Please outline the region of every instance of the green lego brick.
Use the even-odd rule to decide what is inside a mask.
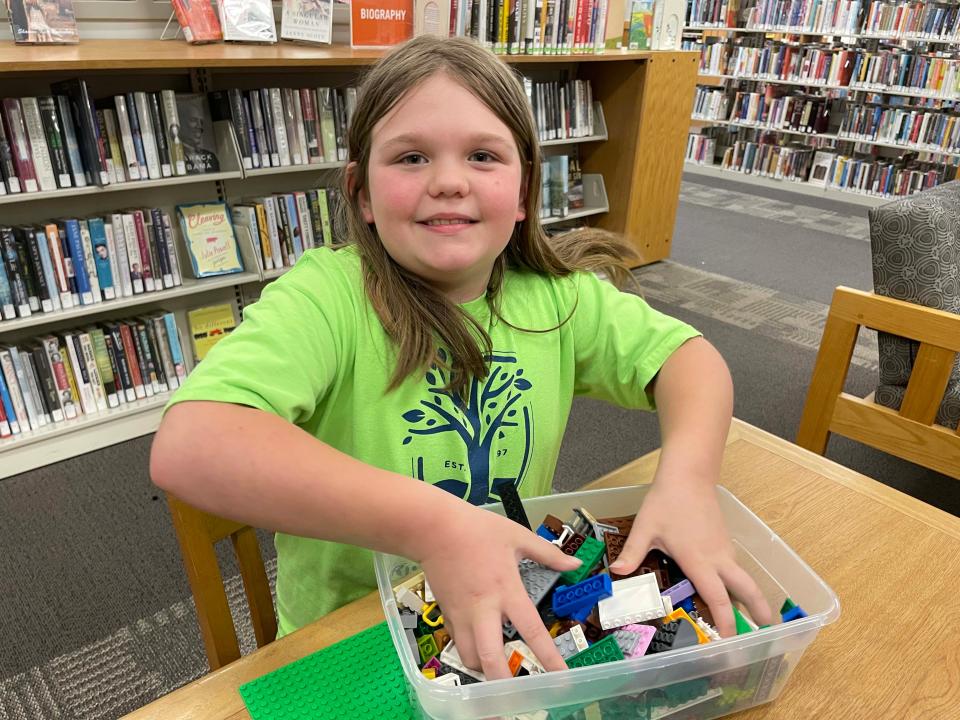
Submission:
[[[425,663],[431,658],[437,655],[439,652],[435,638],[431,635],[427,635],[420,638],[417,641],[420,653],[420,659],[421,665]]]
[[[796,606],[794,602],[788,597],[787,597],[784,602],[780,610],[780,614],[782,615],[795,608]]]
[[[749,633],[753,631],[753,629],[746,620],[737,608],[734,605],[733,609],[735,620],[735,624],[737,635]]]
[[[604,543],[591,537],[586,537],[584,542],[574,555],[583,562],[576,570],[567,571],[561,574],[561,579],[568,584],[575,584],[586,578],[602,557],[605,549]]]
[[[582,667],[625,659],[613,635],[609,635],[586,649],[572,656],[566,660],[568,668]]]
[[[421,717],[410,704],[407,684],[386,623],[386,621],[241,686],[239,690],[252,720],[315,720],[376,717],[392,720],[412,720]]]

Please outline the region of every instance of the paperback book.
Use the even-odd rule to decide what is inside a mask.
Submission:
[[[176,210],[196,278],[241,272],[244,270],[242,259],[227,206],[221,202],[201,203],[177,206]]]
[[[220,25],[210,0],[171,0],[176,16],[187,42],[196,44],[221,41],[222,37]]]
[[[236,328],[236,323],[232,306],[227,304],[194,309],[188,312],[188,319],[197,361],[203,360],[215,344],[225,337]]]
[[[268,0],[219,0],[218,5],[224,40],[233,41],[259,42],[272,43],[277,41],[272,3]]]

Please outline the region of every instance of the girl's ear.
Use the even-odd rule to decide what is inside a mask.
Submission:
[[[522,180],[517,213],[515,221],[518,222],[523,221],[526,217],[526,207],[525,209],[528,183],[528,176],[525,172]]]
[[[357,196],[359,205],[364,222],[370,224],[374,223],[374,219],[368,193],[364,187],[360,187],[357,191]],[[354,192],[357,181],[357,169],[358,165],[355,161],[351,161],[346,168],[348,180],[348,190],[351,194]]]

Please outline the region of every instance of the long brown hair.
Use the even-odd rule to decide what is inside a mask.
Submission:
[[[471,39],[422,36],[395,47],[370,69],[362,82],[348,133],[349,162],[357,164],[342,175],[346,241],[357,245],[364,269],[365,291],[386,332],[397,348],[397,362],[388,390],[393,390],[407,377],[433,363],[450,368],[451,389],[464,398],[471,378],[483,379],[488,372],[484,357],[492,353],[489,334],[474,318],[424,281],[395,262],[381,243],[376,227],[364,222],[357,194],[366,186],[374,125],[408,92],[438,72],[445,73],[484,103],[510,130],[518,148],[526,186],[525,219],[517,223],[506,249],[495,261],[485,296],[493,316],[509,324],[499,313],[500,292],[507,267],[522,268],[554,276],[566,276],[577,270],[603,271],[620,287],[632,278],[625,261],[634,253],[615,235],[595,229],[579,229],[549,239],[539,220],[541,197],[541,154],[533,115],[522,84],[513,70]],[[450,351],[438,355],[440,344]]]

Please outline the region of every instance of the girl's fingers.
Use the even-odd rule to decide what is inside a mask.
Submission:
[[[508,609],[508,616],[519,635],[530,648],[547,671],[568,669],[564,661],[545,626],[543,621],[532,602],[524,595]]]
[[[700,596],[708,605],[720,636],[726,638],[736,634],[736,628],[733,613],[733,607],[725,586],[718,573],[712,567],[697,563],[687,566],[681,563],[688,578],[695,588]]]
[[[618,575],[628,575],[636,570],[652,548],[653,542],[652,536],[641,529],[634,529],[630,534],[620,554],[615,562],[610,565],[609,570]]]
[[[465,666],[474,670],[480,670],[481,664],[475,647],[474,637],[469,624],[465,624],[463,633],[457,632],[455,635],[451,632],[457,653]],[[445,624],[449,624],[449,619],[447,619]],[[457,627],[460,625],[459,620]]]
[[[557,546],[535,535],[531,540],[520,548],[522,556],[551,569],[562,572],[576,569],[582,563],[579,559],[566,554]]]
[[[733,595],[743,602],[754,621],[759,625],[765,625],[772,624],[772,611],[764,596],[757,585],[747,572],[733,561],[720,569],[720,576]]]
[[[511,677],[504,651],[502,618],[499,613],[488,610],[484,610],[476,616],[476,621],[473,627],[476,655],[479,660],[480,668],[488,680],[502,679]]]

